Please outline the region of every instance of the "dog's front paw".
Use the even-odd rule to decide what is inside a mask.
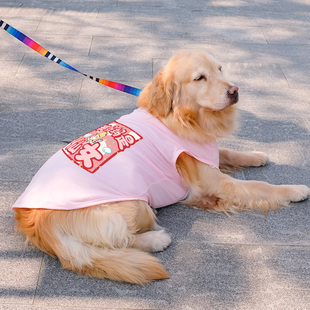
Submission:
[[[256,166],[257,167],[266,165],[269,161],[269,157],[266,153],[262,152],[253,151],[252,154],[252,159],[253,161],[252,166]]]
[[[304,185],[287,185],[283,187],[284,192],[283,195],[288,202],[296,202],[301,201],[307,199],[310,195],[310,188]]]
[[[310,188],[304,185],[294,185],[294,192],[295,192],[291,199],[292,202],[296,202],[301,201],[307,199],[310,195]]]

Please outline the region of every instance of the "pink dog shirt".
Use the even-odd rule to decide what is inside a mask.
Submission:
[[[216,142],[201,144],[180,138],[171,131],[160,121],[144,109],[140,108],[132,113],[124,116],[118,120],[103,126],[75,140],[54,155],[41,167],[24,192],[14,204],[12,208],[38,208],[60,210],[69,210],[82,208],[105,203],[129,200],[144,200],[152,207],[157,208],[169,205],[185,199],[188,194],[189,190],[182,180],[176,168],[176,160],[181,153],[185,152],[202,162],[214,168],[219,168],[219,154]]]

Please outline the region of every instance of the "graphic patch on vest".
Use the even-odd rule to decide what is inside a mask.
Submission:
[[[94,173],[108,161],[120,152],[121,152],[130,147],[143,138],[138,134],[128,127],[115,121],[96,129],[73,141],[62,149],[65,155],[76,164],[90,173]]]

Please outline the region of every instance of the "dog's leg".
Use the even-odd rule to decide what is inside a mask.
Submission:
[[[258,166],[263,166],[267,163],[269,159],[267,155],[265,153],[261,152],[242,152],[234,151],[227,149],[220,149],[219,152],[220,166],[220,170],[224,172],[230,172],[244,167],[253,166],[260,167]]]
[[[114,224],[109,227],[109,235],[113,237],[113,231],[115,231],[115,236],[113,239],[112,246],[122,246],[136,248],[145,251],[152,252],[163,251],[171,242],[171,238],[157,223],[155,214],[145,201],[127,201],[114,204],[107,207],[109,212],[113,212],[113,221],[109,220],[109,225]],[[108,236],[105,232],[101,238],[101,242],[103,242],[105,236]],[[107,206],[102,206],[103,210]],[[125,221],[122,225],[120,221]],[[127,231],[122,231],[125,227]],[[119,237],[122,240],[118,241]]]
[[[125,201],[116,203],[115,203],[92,207],[68,213],[67,217],[73,217],[71,221],[74,225],[70,225],[70,234],[71,234],[85,243],[99,247],[107,248],[123,248],[132,247],[133,244],[137,235],[153,230],[156,225],[156,216],[146,202],[140,201]],[[62,216],[58,222],[62,221]]]
[[[217,211],[230,212],[246,209],[250,210],[255,209],[267,212],[271,209],[275,210],[282,206],[288,206],[290,202],[297,202],[305,199],[310,196],[310,188],[303,185],[272,185],[268,183],[260,181],[247,181],[235,179],[215,169],[201,163],[202,162],[197,162],[197,169],[200,176],[202,194],[200,198],[200,207]]]
[[[301,185],[272,185],[265,182],[257,181],[247,181],[235,179],[223,173],[217,169],[204,164],[183,153],[180,156],[177,162],[178,171],[182,175],[183,179],[190,187],[190,194],[184,203],[205,209],[223,212],[230,212],[247,209],[250,210],[256,209],[267,213],[271,208],[275,210],[281,206],[287,206],[291,202],[295,202],[303,200],[310,196],[310,190],[307,186]]]

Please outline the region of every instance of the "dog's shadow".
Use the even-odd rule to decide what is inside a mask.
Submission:
[[[243,140],[244,144],[248,141],[267,143],[297,141],[309,141],[309,130],[306,129],[306,124],[302,124],[300,118],[293,118],[289,115],[283,116],[282,117],[276,116],[272,117],[272,113],[269,115],[263,115],[259,116],[255,114],[248,111],[239,109],[239,128],[234,136],[239,139]]]

